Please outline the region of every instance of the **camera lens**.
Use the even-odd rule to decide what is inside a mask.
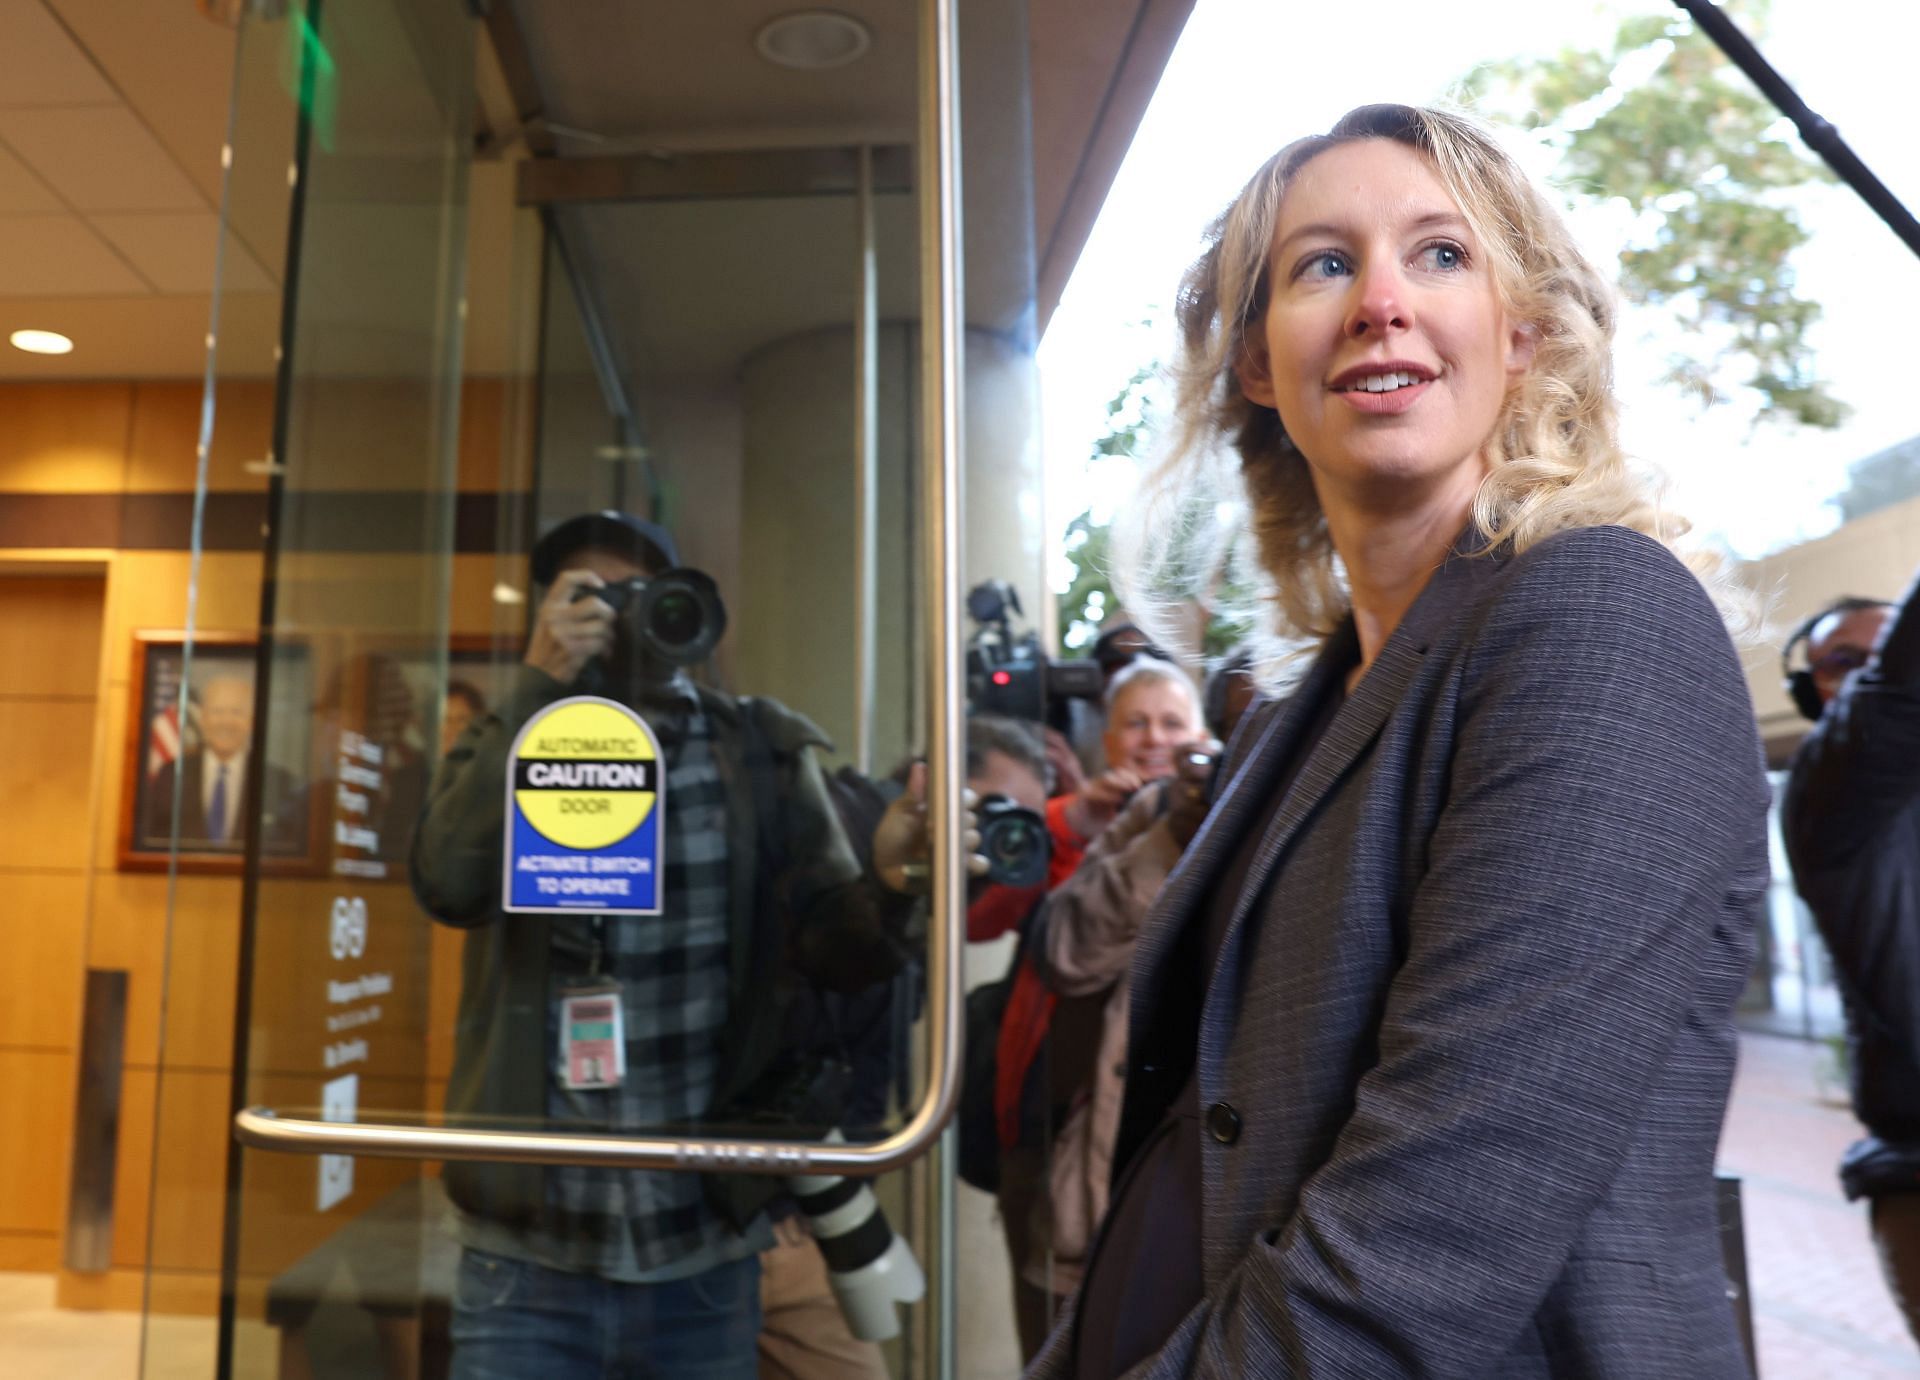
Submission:
[[[676,647],[686,645],[699,637],[703,626],[700,607],[697,600],[687,590],[673,590],[662,596],[653,606],[651,612],[651,633],[663,644]]]
[[[1034,812],[997,800],[982,804],[980,852],[988,859],[988,879],[994,883],[1013,886],[1033,886],[1045,879],[1050,859],[1051,846],[1043,818]]]

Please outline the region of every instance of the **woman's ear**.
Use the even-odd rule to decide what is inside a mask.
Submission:
[[[1256,320],[1243,331],[1234,362],[1234,369],[1243,395],[1258,405],[1270,408],[1276,408],[1276,395],[1271,376],[1268,353],[1262,328],[1263,322]]]
[[[1530,368],[1533,362],[1540,336],[1538,328],[1529,322],[1522,321],[1512,327],[1509,333],[1509,341],[1507,353],[1507,370],[1510,381],[1518,381]]]

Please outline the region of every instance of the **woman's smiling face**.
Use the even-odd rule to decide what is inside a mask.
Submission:
[[[1397,141],[1375,138],[1341,145],[1314,157],[1294,175],[1284,194],[1269,255],[1267,309],[1250,337],[1238,371],[1248,398],[1278,411],[1289,437],[1314,469],[1324,500],[1329,482],[1363,504],[1390,503],[1399,491],[1425,492],[1452,479],[1477,479],[1508,388],[1531,360],[1531,335],[1508,319],[1472,228],[1423,154]]]

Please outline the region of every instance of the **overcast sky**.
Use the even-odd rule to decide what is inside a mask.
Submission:
[[[1604,43],[1625,14],[1678,12],[1653,0],[1586,5],[1535,0],[1468,0],[1449,6],[1394,0],[1334,9],[1267,0],[1199,0],[1040,349],[1050,529],[1123,486],[1090,478],[1084,458],[1106,425],[1104,406],[1140,363],[1167,356],[1168,303],[1204,227],[1267,155],[1296,136],[1323,130],[1352,106],[1375,101],[1429,102],[1480,61]],[[1821,371],[1855,415],[1839,432],[1762,430],[1756,435],[1726,409],[1706,415],[1649,381],[1672,341],[1623,339],[1619,370],[1628,447],[1673,476],[1675,504],[1742,556],[1755,556],[1830,530],[1838,520],[1827,500],[1843,486],[1847,463],[1920,433],[1920,379],[1906,360],[1920,322],[1920,261],[1844,186],[1810,193],[1801,210],[1815,237],[1797,260],[1802,290],[1826,309],[1814,336]],[[1774,0],[1766,55],[1908,205],[1920,212],[1920,142],[1912,134],[1913,54],[1920,49],[1920,7],[1877,0]],[[1603,267],[1618,258],[1619,227],[1600,215],[1575,222],[1588,251]],[[1158,330],[1138,324],[1157,312]]]

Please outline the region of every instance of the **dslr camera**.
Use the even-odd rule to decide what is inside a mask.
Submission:
[[[582,587],[574,595],[575,602],[596,597],[614,609],[623,635],[635,646],[661,662],[680,667],[695,665],[708,659],[725,633],[727,615],[716,584],[705,572],[690,568],[674,568],[652,577],[637,576],[597,588]]]
[[[983,797],[976,810],[980,839],[979,852],[988,859],[987,883],[1018,888],[1037,886],[1046,881],[1051,855],[1051,839],[1044,817],[1000,793]]]
[[[967,693],[972,711],[1045,724],[1065,731],[1068,700],[1099,700],[1105,686],[1098,663],[1088,659],[1053,659],[1043,653],[1036,631],[1013,632],[1013,617],[1023,614],[1017,593],[1009,582],[989,579],[968,592],[968,614],[977,626],[967,646]]]

